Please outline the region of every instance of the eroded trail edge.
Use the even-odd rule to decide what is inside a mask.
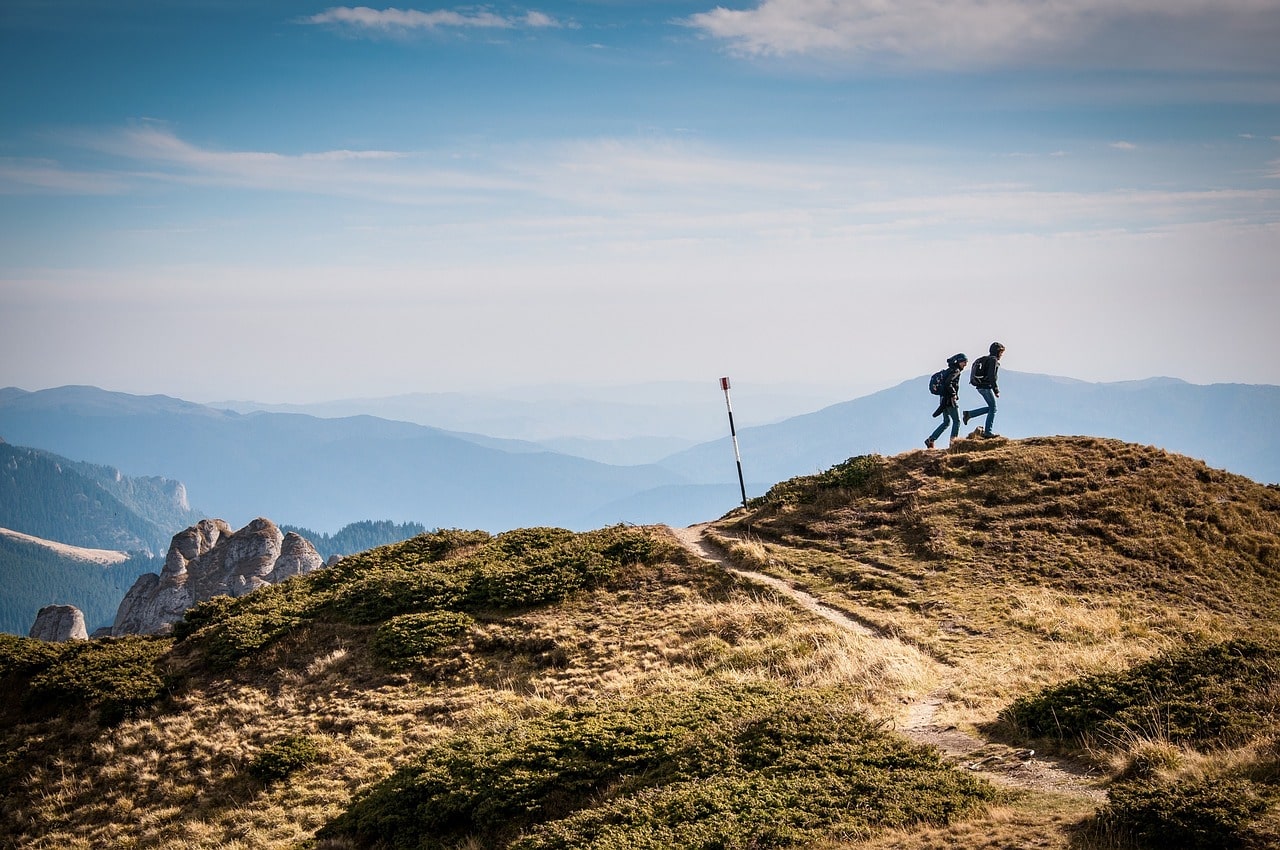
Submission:
[[[909,704],[899,720],[897,731],[909,739],[941,750],[948,759],[970,770],[979,772],[996,783],[1019,790],[1056,794],[1097,802],[1105,801],[1105,793],[1097,784],[1097,777],[1075,764],[992,741],[953,726],[942,726],[934,722],[938,709],[945,705],[951,684],[961,674],[957,669],[938,662],[943,682],[939,688]],[[672,534],[693,554],[748,582],[770,588],[790,599],[801,608],[825,619],[842,629],[876,640],[890,639],[848,613],[824,603],[805,591],[779,578],[740,567],[732,563],[723,551],[704,536],[705,523],[684,528],[670,528]]]

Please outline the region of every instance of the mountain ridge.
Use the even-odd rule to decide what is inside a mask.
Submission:
[[[622,465],[566,454],[574,441],[554,440],[558,452],[528,441],[510,441],[367,416],[321,419],[300,414],[239,414],[185,406],[167,398],[147,416],[90,417],[67,406],[79,390],[62,390],[60,412],[22,411],[25,391],[0,402],[0,431],[43,442],[61,453],[121,465],[131,471],[160,470],[187,483],[210,513],[240,523],[260,514],[307,528],[334,529],[369,515],[439,527],[507,528],[547,524],[582,530],[612,522],[690,524],[730,511],[741,500],[728,435],[678,451],[650,464]],[[1280,415],[1280,387],[1242,384],[1197,385],[1166,377],[1106,384],[1002,370],[1002,395],[995,429],[1012,437],[1064,434],[1110,437],[1160,446],[1266,482],[1280,481],[1280,451],[1265,425]],[[871,394],[777,422],[737,430],[748,495],[759,495],[773,482],[829,466],[855,453],[898,453],[920,445],[933,424],[923,376]],[[136,412],[150,410],[147,400],[115,394],[90,410],[133,404]],[[703,412],[724,417],[723,399],[708,389]],[[962,388],[962,406],[979,403],[970,389]],[[610,457],[609,447],[597,445],[589,450],[596,457]]]

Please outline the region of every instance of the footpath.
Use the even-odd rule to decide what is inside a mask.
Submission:
[[[969,770],[979,772],[997,784],[1019,790],[1056,794],[1097,803],[1105,802],[1105,793],[1096,783],[1097,778],[1073,763],[995,742],[956,727],[936,724],[935,719],[960,671],[937,661],[942,682],[940,687],[908,705],[898,722],[897,731],[909,739],[941,750],[947,759]],[[747,582],[767,587],[790,599],[801,608],[825,619],[841,628],[874,639],[889,639],[847,612],[825,604],[806,592],[774,576],[741,568],[733,564],[721,549],[705,537],[706,523],[683,528],[670,528],[671,532],[689,551]]]

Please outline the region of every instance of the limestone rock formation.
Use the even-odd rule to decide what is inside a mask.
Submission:
[[[69,605],[49,605],[40,609],[28,637],[40,640],[55,642],[74,640],[87,640],[88,636],[84,615],[77,607]]]
[[[307,540],[292,532],[285,534],[268,519],[259,517],[235,533],[222,519],[206,519],[174,536],[161,573],[141,575],[126,595],[119,608],[111,631],[112,635],[169,633],[190,606],[220,595],[239,596],[296,575],[304,575],[323,566],[321,557]]]

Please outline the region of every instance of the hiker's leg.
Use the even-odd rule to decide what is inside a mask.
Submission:
[[[993,424],[997,408],[996,401],[996,397],[993,390],[989,388],[978,388],[979,392],[987,403],[986,410],[986,420],[984,430],[985,436],[991,436],[993,433]]]
[[[960,419],[958,406],[953,406],[944,411],[943,415],[944,419],[943,425],[946,425],[949,418],[951,427],[951,438],[955,439],[958,435],[960,428]]]
[[[947,427],[947,413],[944,411],[941,424],[936,428],[929,438],[930,442],[935,442]]]

